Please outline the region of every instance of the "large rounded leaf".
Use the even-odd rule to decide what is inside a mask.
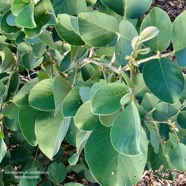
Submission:
[[[176,57],[179,65],[183,67],[186,67],[186,59],[185,61],[186,55],[186,39],[185,41],[186,35],[186,26],[185,22],[186,16],[186,11],[185,11],[179,15],[175,20],[173,24],[172,33],[172,40],[174,48],[174,49],[176,52]]]
[[[175,63],[169,59],[163,58],[162,59],[158,59],[152,60],[148,62],[144,65],[143,72],[143,74],[144,80],[147,86],[152,93],[161,100],[168,103],[174,103],[178,101],[182,94],[184,87],[184,79],[181,70],[176,63]]]
[[[171,150],[169,156],[170,154],[170,160],[173,166],[178,170],[184,172],[186,172],[186,146],[183,144],[181,143],[180,142],[176,148]]]
[[[152,0],[119,0],[114,0],[116,1],[110,0],[101,0],[103,4],[104,4],[117,13],[130,19],[135,19],[140,17],[149,9],[152,2]]]
[[[92,108],[94,113],[97,114],[104,115],[111,114],[115,112],[121,108],[120,99],[126,94],[128,90],[127,86],[121,83],[112,83],[103,86],[100,88],[98,90],[95,94],[92,100]]]
[[[113,145],[116,150],[123,154],[130,155],[139,155],[141,152],[140,146],[141,130],[141,119],[139,115],[138,110],[134,102],[133,102],[125,108],[118,116],[114,122],[112,127],[111,130],[111,140]]]
[[[21,130],[24,136],[29,144],[35,146],[37,145],[37,142],[35,134],[35,122],[37,118],[42,112],[31,107],[26,99],[23,100],[25,100],[23,105],[22,106],[19,111],[19,122]]]
[[[119,185],[117,186],[130,185],[135,185],[142,175],[147,158],[147,140],[144,132],[141,139],[141,149],[143,154],[136,156],[130,156],[124,155],[120,153],[114,149],[111,143],[110,136],[110,128],[99,125],[92,133],[87,142],[85,148],[85,157],[92,173],[96,179],[101,185],[108,186],[112,186]]]
[[[170,42],[171,38],[171,32],[172,24],[168,15],[165,11],[155,6],[145,18],[142,23],[141,27],[141,31],[150,26],[153,26],[158,28],[159,32],[159,34],[154,38],[146,42],[145,43],[146,46],[151,48],[152,51],[164,51],[168,46]],[[160,19],[162,20],[160,21],[156,21]]]
[[[32,107],[38,109],[38,110],[47,111],[54,110],[55,108],[54,98],[53,91],[53,86],[54,80],[52,79],[45,79],[36,84],[31,90],[29,96],[29,102]]]
[[[120,26],[119,24],[119,29],[120,37],[116,45],[115,52],[116,58],[120,63],[123,66],[127,64],[128,62],[129,61],[124,58],[128,55],[132,55],[131,54],[133,50],[131,43],[132,39],[137,36],[138,36],[138,34],[133,24],[128,21],[121,21]]]
[[[104,46],[110,43],[114,38],[118,29],[118,23],[116,18],[112,16],[103,13],[97,12],[90,12],[86,13],[82,13],[78,15],[78,20],[80,35],[81,37],[88,45],[93,46],[99,47]]]
[[[64,119],[60,111],[54,118],[54,113],[52,112],[46,112],[38,116],[35,124],[35,128],[36,138],[39,146],[43,153],[50,159],[52,159],[54,155],[58,152],[61,145],[61,143],[66,135],[66,133],[68,129],[70,123],[70,119],[68,117]]]
[[[61,14],[59,15],[58,16],[59,22],[56,26],[56,30],[61,38],[65,40],[68,43],[72,45],[83,45],[84,43],[84,42],[79,35],[78,21],[77,17],[72,16],[65,14]]]
[[[91,103],[92,102],[88,101],[82,105],[81,106],[78,110],[75,116],[74,121],[75,124],[77,128],[79,128],[81,130],[86,131],[90,131],[94,129],[97,125],[97,124],[101,123],[99,121],[99,116],[93,114],[92,110],[91,109]]]

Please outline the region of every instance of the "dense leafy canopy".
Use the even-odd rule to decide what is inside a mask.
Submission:
[[[186,172],[186,142],[185,138],[186,126],[186,80],[184,72],[186,53],[186,28],[185,24],[186,12],[182,12],[172,24],[166,12],[156,7],[148,11],[152,2],[151,0],[36,0],[0,0],[0,7],[0,185],[38,185],[47,186],[63,184],[65,186],[79,186],[83,185],[70,180],[72,171],[76,173],[77,177],[85,177],[90,183],[98,183],[103,186],[128,186],[136,184],[141,177],[145,169],[161,170],[161,175],[156,175],[165,179],[175,179],[171,171],[175,168],[179,171]],[[173,42],[173,50],[167,49]],[[166,178],[167,170],[171,173]]]

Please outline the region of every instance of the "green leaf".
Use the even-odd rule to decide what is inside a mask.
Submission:
[[[37,78],[30,80],[29,82],[25,84],[13,98],[13,102],[18,106],[20,107],[24,101],[24,99],[30,92],[34,85],[38,82]]]
[[[142,30],[139,36],[138,41],[140,43],[142,43],[146,41],[150,40],[155,37],[159,34],[159,32],[158,28],[153,26],[149,26],[149,27],[143,29],[145,30]]]
[[[182,172],[186,172],[186,155],[185,157],[186,151],[186,146],[183,144],[181,143],[180,142],[176,148],[171,150],[169,154],[170,156],[170,160],[172,164],[177,170]]]
[[[65,40],[69,44],[78,46],[79,45],[83,45],[84,43],[84,42],[81,38],[79,34],[78,21],[77,17],[71,16],[67,14],[59,14],[58,17],[59,22],[58,23],[56,26],[56,30],[60,37]]]
[[[60,11],[61,13],[65,13],[71,15],[75,15],[73,16],[77,15],[82,12],[86,12],[87,7],[86,2],[86,0],[63,0],[62,7],[61,5]]]
[[[154,148],[154,152],[157,153],[159,152],[160,146],[160,141],[161,143],[160,139],[161,140],[159,132],[159,125],[158,127],[157,123],[153,122],[155,123],[148,121],[144,121],[144,122],[148,129],[150,133],[150,140],[151,144]]]
[[[143,30],[148,27],[151,26],[157,27],[159,31],[159,34],[154,38],[149,41],[145,42],[145,46],[150,47],[152,51],[164,51],[169,45],[171,38],[171,34],[172,24],[168,15],[165,11],[157,7],[154,7],[150,12],[144,19],[142,22],[141,27],[140,29]],[[160,19],[162,20],[160,21],[156,21]]]
[[[99,121],[99,117],[96,115],[94,115],[91,109],[91,103],[92,102],[88,101],[87,102],[82,105],[81,105],[76,114],[74,120],[74,122],[77,128],[83,131],[91,131],[100,123]]]
[[[137,108],[134,102],[132,102],[121,112],[115,120],[111,129],[111,140],[114,147],[118,152],[123,154],[130,155],[137,155],[141,154],[140,144],[141,132],[142,128],[141,127],[141,119]]]
[[[184,23],[186,17],[186,13],[185,11],[181,13],[175,20],[173,24],[172,31],[172,40],[175,52],[176,51],[178,51],[186,47],[186,39],[185,41],[186,33],[184,32],[186,29],[186,25]]]
[[[62,110],[63,114],[65,117],[68,116],[75,116],[76,113],[79,108],[82,104],[83,103],[79,94],[79,88],[74,87],[76,88],[70,89],[72,90],[68,93],[63,102]]]
[[[65,165],[61,162],[54,162],[50,164],[48,168],[49,175],[48,175],[50,180],[54,182],[54,183],[58,185],[59,184],[63,181],[64,181],[67,175],[67,171]]]
[[[88,101],[89,99],[90,101],[90,94],[91,88],[89,87],[81,87],[79,93],[83,102],[84,103]]]
[[[184,79],[181,70],[177,65],[177,64],[170,60],[171,59],[161,58],[162,59],[157,59],[149,61],[150,62],[145,63],[143,70],[143,77],[146,84],[150,91],[157,97],[161,100],[168,103],[172,104],[177,102],[181,96],[184,88]]]
[[[152,94],[148,93],[146,93],[143,98],[142,101],[141,105],[146,111],[150,111],[158,104],[159,100],[159,99]]]
[[[30,106],[36,109],[44,111],[50,111],[55,109],[54,97],[53,92],[53,87],[54,79],[44,79],[35,85],[31,90],[29,96],[29,100]]]
[[[177,114],[179,109],[181,108],[181,104],[179,101],[175,104],[169,104],[162,102],[161,102],[156,105],[156,109],[153,111],[152,116],[156,121],[166,121]]]
[[[113,83],[102,86],[98,91],[97,91],[92,99],[92,108],[94,113],[97,114],[104,115],[111,114],[115,112],[121,108],[120,99],[127,93],[128,89],[129,88],[125,85],[120,83]]]
[[[185,123],[186,119],[186,110],[185,112],[184,110],[180,112],[177,117],[177,121],[179,125],[180,126],[184,129],[186,129],[186,121]]]
[[[29,3],[31,4],[26,5],[19,13],[16,18],[16,24],[21,27],[28,28],[35,28],[36,26],[36,24],[34,18],[34,3]]]
[[[25,185],[33,186],[37,185],[38,182],[40,177],[39,172],[39,170],[37,168],[33,167],[25,171],[23,175],[20,179],[19,186],[27,186]]]
[[[88,12],[86,13],[80,13],[78,16],[78,20],[80,35],[83,40],[87,44],[91,46],[94,46],[99,47],[104,46],[110,43],[114,38],[118,29],[118,24],[117,19],[112,16],[108,15],[98,12]]]
[[[108,0],[101,0],[101,2],[107,6],[118,14],[122,16],[124,16],[128,18],[129,19],[135,19],[140,17],[149,9],[152,2],[152,0],[129,0],[131,1],[123,0],[114,0],[116,1]]]
[[[76,137],[76,144],[75,142],[76,146],[75,144],[76,148],[76,153],[68,159],[68,161],[71,166],[76,164],[78,162],[79,158],[79,157],[81,154],[82,150],[83,150],[86,143],[91,133],[92,132],[78,132],[77,130]]]
[[[70,118],[63,118],[62,114],[59,112],[55,117],[53,112],[44,112],[44,113],[38,116],[35,123],[35,131],[36,137],[39,147],[44,154],[50,159],[52,160],[53,156],[59,151],[59,149],[68,129],[70,122]]]
[[[6,88],[4,84],[0,81],[0,108],[3,102],[4,93]]]
[[[125,59],[126,56],[131,55],[131,54],[133,51],[133,49],[131,45],[131,42],[134,37],[138,36],[138,34],[135,28],[131,22],[122,20],[124,21],[122,21],[120,22],[119,29],[120,36],[118,41],[116,45],[115,52],[116,58],[120,63],[122,67],[128,63],[128,60]]]
[[[74,182],[69,182],[64,185],[65,186],[84,186],[82,184]]]
[[[2,161],[6,153],[7,149],[6,145],[2,138],[0,138],[0,163]]]
[[[8,11],[4,14],[3,15],[1,18],[1,23],[0,21],[1,27],[1,29],[3,33],[8,34],[12,34],[17,32],[22,28],[19,28],[15,26],[10,26],[7,22],[7,18],[11,15],[11,11],[10,10]]]
[[[10,119],[16,119],[18,115],[19,110],[19,106],[18,108],[14,103],[11,103],[5,107],[2,111],[1,113],[5,116],[9,118]]]
[[[66,96],[71,89],[71,87],[69,83],[63,78],[60,76],[59,76],[55,78],[54,83],[54,93],[55,109],[55,114],[56,114],[61,110],[63,102]]]
[[[0,73],[7,72],[11,71],[16,64],[16,61],[14,56],[11,50],[7,47],[3,47],[3,51],[5,56],[5,58],[1,64],[0,67]]]
[[[120,111],[116,111],[115,113],[108,115],[100,115],[99,117],[101,124],[107,127],[111,127],[113,124],[118,115],[119,115]]]
[[[14,15],[17,16],[20,12],[27,4],[22,0],[14,0],[11,6],[11,10]]]
[[[22,105],[19,111],[19,122],[21,130],[25,138],[30,145],[35,146],[37,145],[37,142],[35,132],[35,122],[37,118],[42,112],[31,107],[29,104],[28,100],[25,98],[24,104]]]
[[[124,155],[118,152],[114,149],[110,140],[110,128],[102,126],[103,125],[98,125],[96,129],[92,133],[87,142],[85,148],[85,157],[89,166],[90,170],[100,185],[111,186],[116,185],[120,186],[125,185],[132,185],[136,184],[141,177],[146,163],[147,155],[147,141],[144,132],[141,139],[141,149],[143,154],[136,156],[130,156]]]
[[[41,41],[45,44],[47,45],[51,48],[55,50],[56,50],[56,47],[52,37],[51,33],[45,30],[38,36],[38,37],[40,41]]]

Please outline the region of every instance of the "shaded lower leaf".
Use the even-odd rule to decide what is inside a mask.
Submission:
[[[143,132],[141,139],[141,148],[142,154],[137,156],[130,156],[124,155],[120,153],[114,149],[111,143],[110,136],[110,128],[102,126],[103,125],[98,125],[96,129],[92,133],[87,142],[85,148],[85,157],[91,171],[93,175],[100,184],[101,185],[108,186],[119,185],[117,186],[124,185],[133,185],[138,182],[141,177],[146,163],[147,155],[147,142],[145,134]]]
[[[171,150],[169,156],[170,154],[170,160],[173,166],[178,170],[182,172],[186,172],[186,147],[184,144],[180,143],[179,143],[177,147]]]
[[[58,152],[61,145],[61,143],[66,135],[70,122],[70,118],[63,118],[63,117],[60,111],[54,118],[54,113],[52,112],[46,112],[38,116],[35,124],[35,128],[36,138],[39,146],[43,153],[50,159],[52,159],[54,155]]]
[[[6,153],[7,149],[6,145],[3,139],[1,137],[0,140],[0,163],[4,157]]]
[[[48,174],[50,180],[54,182],[54,183],[58,185],[59,184],[66,178],[67,173],[65,165],[61,162],[54,162],[50,164],[48,168],[49,174],[49,176]]]

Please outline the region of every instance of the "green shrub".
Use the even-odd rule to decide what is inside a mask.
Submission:
[[[141,177],[145,169],[160,170],[156,174],[161,178],[174,180],[175,176],[171,171],[175,168],[179,171],[186,172],[186,137],[186,103],[185,78],[182,70],[186,65],[186,10],[172,23],[166,12],[159,8],[152,8],[147,15],[143,16],[150,8],[151,0],[99,0],[14,0],[10,1],[1,0],[0,5],[0,105],[1,109],[0,122],[0,185],[58,185],[66,182],[67,175],[75,172],[77,177],[85,177],[88,181],[105,186],[128,186],[136,184]],[[82,185],[77,183],[69,183],[65,186]],[[173,46],[173,51],[167,50],[171,42]],[[170,175],[165,174],[168,169]]]

